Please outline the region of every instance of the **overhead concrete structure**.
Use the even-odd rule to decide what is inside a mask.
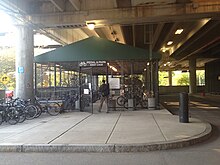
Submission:
[[[169,1],[158,0],[71,0],[2,0],[0,4],[3,9],[11,15],[27,23],[37,31],[52,38],[58,42],[64,45],[84,39],[88,37],[95,36],[108,39],[117,42],[123,43],[148,50],[151,47],[153,51],[162,53],[162,59],[159,65],[159,70],[164,70],[189,69],[189,64],[188,60],[192,58],[196,58],[196,68],[204,68],[205,63],[219,58],[220,50],[220,35],[219,31],[220,27],[220,0],[167,0]],[[95,29],[91,31],[87,29],[86,23],[95,23]],[[174,33],[182,28],[182,33],[176,34]],[[169,61],[170,65],[163,65]],[[169,40],[173,43],[168,45]]]
[[[160,64],[160,70],[173,70],[181,68],[188,69],[188,58],[195,55],[197,59],[197,68],[204,68],[204,64],[209,61],[214,59],[219,53],[218,44],[219,46],[219,36],[218,29],[220,29],[219,19],[220,13],[220,4],[219,0],[134,0],[95,0],[91,1],[85,0],[19,0],[15,1],[11,0],[2,0],[0,5],[8,11],[31,25],[38,31],[54,39],[63,45],[68,44],[93,36],[104,38],[114,41],[131,45],[133,46],[135,41],[135,46],[146,49],[149,49],[149,26],[153,25],[153,38],[152,47],[153,51],[164,53],[164,57],[166,54],[172,63],[168,66],[164,66],[162,60]],[[95,23],[95,29],[91,31],[87,29],[86,24],[90,22]],[[183,29],[183,33],[176,35],[175,31],[179,29]],[[173,45],[166,45],[169,40],[173,41]]]

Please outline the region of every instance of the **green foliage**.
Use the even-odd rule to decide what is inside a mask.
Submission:
[[[165,71],[161,72],[163,71],[159,71],[159,86],[168,86],[169,85],[169,81],[168,72]]]
[[[197,70],[196,73],[197,85],[205,85],[205,70]]]
[[[181,74],[181,77],[178,79],[177,84],[181,86],[188,85],[189,85],[189,78],[188,74]]]
[[[5,87],[4,86],[3,84],[0,84],[0,89],[4,89],[6,87],[7,89],[12,90],[15,88],[15,49],[13,48],[4,48],[6,49],[1,49],[0,52],[0,78],[5,74],[9,77],[10,81],[5,85]]]

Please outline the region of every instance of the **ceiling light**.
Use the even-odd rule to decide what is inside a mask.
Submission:
[[[111,69],[116,72],[117,72],[117,70],[114,66],[108,65],[110,69]]]
[[[91,22],[92,23],[87,23],[87,26],[89,30],[94,30],[95,27],[95,23]]]
[[[151,63],[147,62],[147,66],[151,65],[149,64]]]
[[[161,49],[162,52],[166,52],[167,49],[164,47],[162,48]]]
[[[171,48],[162,47],[161,50],[163,53],[164,53]]]
[[[177,35],[181,34],[183,31],[183,29],[177,29],[175,33]]]
[[[173,43],[173,41],[169,41],[168,40],[167,45],[172,45]]]
[[[145,71],[148,69],[144,68],[144,72]]]
[[[118,42],[120,40],[117,38],[116,37],[115,42]]]
[[[116,31],[113,30],[111,33],[112,35],[116,35]]]
[[[113,65],[111,69],[116,72],[117,72],[117,70]]]

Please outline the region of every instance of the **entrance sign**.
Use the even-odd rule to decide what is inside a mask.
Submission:
[[[4,84],[7,84],[10,80],[10,78],[8,76],[4,74],[1,78],[1,82]]]
[[[102,67],[107,65],[106,61],[81,61],[79,64],[80,67]]]

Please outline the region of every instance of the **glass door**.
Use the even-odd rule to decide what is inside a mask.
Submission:
[[[93,98],[92,94],[93,88],[92,90],[93,84],[92,67],[80,67],[80,111],[93,113],[93,104],[92,102]]]

